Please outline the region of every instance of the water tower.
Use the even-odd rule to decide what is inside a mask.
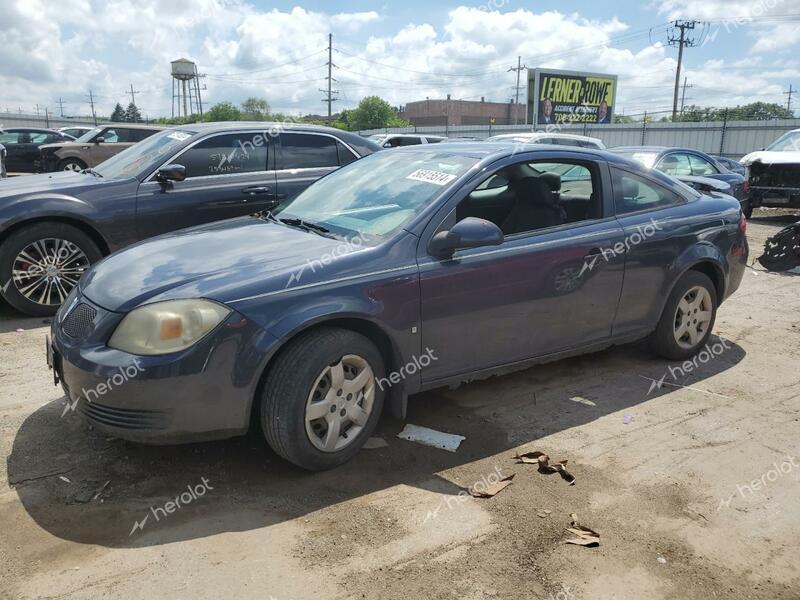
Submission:
[[[199,81],[200,76],[195,63],[183,58],[171,62],[172,90],[172,117],[181,116],[188,117],[195,114],[203,115]]]

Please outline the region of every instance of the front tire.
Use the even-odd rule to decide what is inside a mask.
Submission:
[[[677,282],[668,299],[657,327],[650,339],[652,348],[658,355],[671,360],[684,360],[696,354],[707,342],[710,336],[715,322],[718,303],[716,288],[709,277],[698,271],[688,271]]]
[[[92,239],[84,232],[70,225],[44,222],[29,226],[12,233],[0,246],[0,286],[2,295],[9,304],[21,312],[33,316],[52,316],[87,269],[102,258],[102,253]]]
[[[351,330],[325,327],[301,334],[287,345],[268,371],[261,395],[260,418],[262,429],[270,447],[283,458],[304,469],[315,471],[326,470],[347,462],[357,453],[374,430],[382,411],[384,396],[376,381],[384,374],[384,363],[380,352],[368,338]]]
[[[69,171],[78,172],[88,167],[83,161],[73,158],[69,158],[61,161],[58,166],[58,171]]]

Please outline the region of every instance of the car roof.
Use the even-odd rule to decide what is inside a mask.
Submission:
[[[4,132],[28,132],[51,133],[60,133],[54,129],[31,127],[13,127],[11,128],[3,128]]]
[[[438,144],[432,145],[417,145],[400,147],[392,150],[393,153],[406,152],[453,154],[474,158],[481,160],[488,158],[487,162],[520,153],[522,151],[534,153],[556,152],[561,153],[571,153],[585,155],[593,155],[596,159],[618,164],[640,166],[638,162],[630,160],[623,156],[594,148],[576,147],[552,144],[524,144],[512,146],[506,143],[498,142],[450,142],[446,140]]]
[[[162,130],[167,129],[167,127],[162,125],[155,125],[157,124],[150,125],[139,123],[115,122],[106,122],[102,123],[98,123],[97,127],[109,127],[133,129]]]
[[[490,136],[494,138],[505,138],[509,139],[516,138],[527,138],[532,139],[537,138],[560,138],[565,139],[588,140],[602,142],[599,138],[576,134],[552,132],[540,132],[524,132],[508,134],[502,134],[495,136]]]
[[[674,152],[690,152],[697,153],[702,155],[713,156],[696,148],[664,146],[619,146],[617,147],[609,148],[609,151],[616,152],[651,152],[655,153]]]

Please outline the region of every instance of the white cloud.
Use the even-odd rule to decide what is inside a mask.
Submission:
[[[0,108],[46,104],[53,110],[58,96],[67,100],[67,111],[89,113],[84,97],[91,88],[99,102],[99,112],[108,114],[116,101],[127,105],[129,84],[141,92],[136,101],[151,116],[171,113],[169,62],[182,56],[196,61],[201,72],[207,73],[204,101],[240,100],[249,95],[265,96],[274,108],[285,112],[323,112],[320,89],[325,85],[328,32],[334,33],[335,88],[342,90],[336,108],[351,107],[364,95],[377,94],[397,105],[431,96],[506,101],[513,95],[514,73],[507,72],[520,54],[528,67],[549,67],[615,73],[621,77],[617,104],[629,112],[669,107],[675,67],[674,48],[649,43],[646,35],[619,44],[614,37],[628,34],[629,25],[617,16],[592,21],[576,13],[565,14],[553,9],[541,12],[500,3],[452,9],[443,23],[417,22],[390,29],[377,11],[321,13],[297,6],[290,10],[259,10],[244,0],[184,0],[179,3],[163,0],[60,0],[57,10],[42,0],[6,0],[0,30]],[[692,102],[731,104],[731,81],[735,81],[736,97],[748,102],[758,95],[779,93],[779,85],[765,73],[753,73],[761,65],[754,56],[743,60],[706,63],[701,70],[687,72],[696,87],[691,91]],[[767,64],[774,73],[787,74],[794,68],[792,52],[782,52],[798,42],[798,31],[783,23],[771,25],[769,37],[756,24],[735,35],[751,35],[755,53],[784,53],[781,61],[771,58]],[[685,13],[702,19],[753,15],[754,2],[735,0],[664,0],[657,10],[671,18]],[[767,5],[791,0],[759,0]]]

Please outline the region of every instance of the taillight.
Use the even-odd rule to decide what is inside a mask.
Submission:
[[[747,229],[747,220],[743,213],[740,218],[739,227],[740,230],[743,235],[746,235]]]

